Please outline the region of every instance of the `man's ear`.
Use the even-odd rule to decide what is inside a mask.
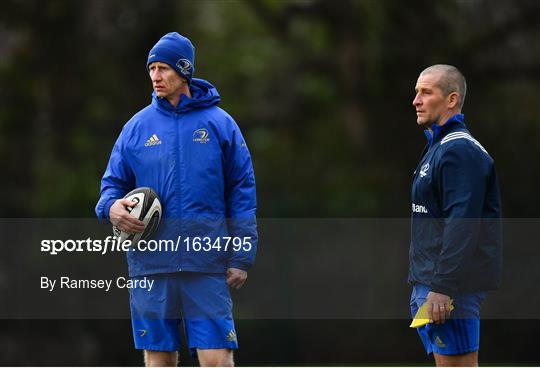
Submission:
[[[448,103],[448,107],[451,109],[453,109],[458,106],[460,98],[459,94],[456,92],[452,92],[448,95],[447,99]]]

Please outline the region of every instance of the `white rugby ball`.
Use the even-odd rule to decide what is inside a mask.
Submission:
[[[140,187],[126,194],[125,198],[133,202],[133,206],[127,207],[127,209],[130,213],[133,216],[144,222],[146,226],[144,231],[141,233],[132,234],[122,231],[115,226],[113,226],[113,232],[122,244],[125,240],[130,240],[132,244],[137,244],[141,240],[147,240],[151,238],[156,231],[160,222],[162,215],[162,207],[157,193],[152,189],[148,187]]]

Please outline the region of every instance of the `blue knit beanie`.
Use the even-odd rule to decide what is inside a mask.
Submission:
[[[170,32],[163,36],[154,46],[149,53],[146,66],[148,68],[151,63],[159,61],[169,65],[178,73],[186,79],[190,84],[194,71],[194,47],[189,39],[176,32]]]

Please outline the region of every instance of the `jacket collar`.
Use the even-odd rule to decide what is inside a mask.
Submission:
[[[178,105],[176,107],[172,106],[166,98],[157,97],[155,90],[152,94],[152,105],[158,110],[166,114],[171,115],[177,113],[185,113],[195,109],[203,108],[217,105],[220,101],[220,97],[215,87],[207,81],[203,80],[204,79],[193,78],[190,86],[191,98],[185,95],[181,95]]]
[[[180,95],[180,100],[177,106],[175,108],[166,98],[158,97],[154,91],[152,94],[152,105],[159,110],[167,114],[170,114],[184,112],[184,105],[186,105],[186,100],[190,99],[187,95]]]
[[[428,144],[431,146],[439,141],[450,132],[466,129],[466,127],[463,114],[456,114],[448,119],[443,125],[439,125],[433,124],[430,129],[425,129],[424,132],[428,141]]]

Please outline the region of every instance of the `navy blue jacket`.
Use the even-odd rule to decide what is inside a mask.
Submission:
[[[433,125],[432,131],[426,130],[428,142],[414,175],[412,189],[412,214],[411,241],[409,253],[409,282],[429,285],[432,291],[452,296],[456,293],[493,290],[499,287],[501,275],[502,260],[501,213],[499,189],[493,159],[477,140],[471,136],[464,123],[464,116],[459,114],[452,117],[442,126]]]
[[[115,144],[106,170],[102,178],[100,198],[96,208],[97,216],[102,219],[108,218],[111,205],[117,200],[136,187],[151,187],[156,191],[162,202],[163,214],[156,240],[177,240],[180,235],[181,240],[176,248],[165,251],[127,252],[129,271],[130,276],[184,271],[221,273],[230,267],[248,270],[254,261],[257,249],[256,206],[255,180],[250,153],[238,126],[231,116],[217,106],[221,98],[217,91],[209,82],[194,78],[190,86],[192,97],[182,96],[178,105],[174,108],[165,98],[158,98],[154,92],[151,104],[136,114],[126,123]],[[243,242],[226,244],[228,236]],[[196,238],[200,238],[196,244],[192,243]]]

